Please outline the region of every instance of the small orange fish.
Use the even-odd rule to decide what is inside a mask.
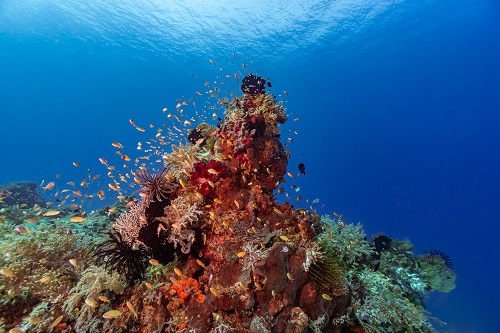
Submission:
[[[106,166],[108,166],[108,162],[104,158],[100,157],[99,160],[101,163],[102,164]]]
[[[121,158],[126,161],[127,161],[127,162],[131,160],[128,155],[122,155]]]
[[[107,296],[100,295],[99,294],[98,299],[103,302],[108,303],[110,302],[109,298],[105,297]]]
[[[120,317],[122,314],[123,313],[117,310],[112,310],[107,312],[103,315],[103,318],[107,319],[111,319]]]
[[[45,216],[55,216],[61,213],[59,212],[61,211],[55,210],[50,210],[52,211],[48,211],[44,214],[42,215]]]
[[[113,141],[112,146],[116,148],[121,149],[123,148],[123,145],[118,142],[114,142]]]
[[[55,328],[62,320],[63,319],[63,315],[62,315],[57,318],[55,320],[51,325],[51,327],[50,325],[51,330]]]
[[[12,270],[8,269],[1,269],[0,272],[0,274],[6,276],[10,278],[14,278],[15,276]]]
[[[55,183],[53,182],[49,182],[44,188],[43,186],[44,190],[50,190],[54,188],[55,187]]]
[[[118,191],[119,189],[119,187],[114,183],[109,183],[108,186],[113,190]]]
[[[138,316],[136,311],[133,305],[128,301],[127,300],[126,304],[128,308],[134,315],[137,320],[138,318]]]
[[[42,283],[50,281],[52,278],[50,275],[47,275],[45,276],[38,281],[41,282],[42,282]]]
[[[217,175],[219,174],[218,171],[212,168],[211,168],[206,171],[210,174]]]
[[[75,161],[74,163],[73,161],[73,165],[78,168],[80,167],[79,163]]]

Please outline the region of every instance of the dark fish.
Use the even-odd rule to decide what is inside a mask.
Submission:
[[[271,82],[269,80],[267,83],[267,86],[271,88],[272,86]]]
[[[298,168],[301,174],[306,175],[305,168],[305,167],[304,163],[300,163],[298,166]]]

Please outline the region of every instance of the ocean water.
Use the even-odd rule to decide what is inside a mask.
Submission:
[[[449,293],[431,293],[428,311],[448,324],[443,332],[495,332],[500,300],[498,246],[500,211],[500,60],[500,5],[494,0],[432,1],[110,1],[73,1],[1,0],[0,5],[0,111],[1,155],[0,184],[19,180],[50,181],[58,174],[67,182],[85,177],[87,168],[100,171],[99,157],[117,159],[110,142],[118,141],[133,152],[137,143],[147,138],[130,126],[129,118],[144,127],[166,121],[162,108],[175,109],[176,102],[195,98],[206,82],[226,74],[254,72],[272,81],[271,91],[284,101],[291,119],[283,129],[283,136],[293,138],[289,167],[295,174],[298,163],[306,164],[307,175],[297,180],[303,198],[319,199],[315,209],[322,214],[342,213],[348,222],[361,222],[369,235],[380,232],[413,242],[417,252],[437,247],[451,257],[457,274],[457,288]],[[224,87],[228,93],[238,93],[239,85],[231,75]],[[74,160],[82,167],[73,167]]]

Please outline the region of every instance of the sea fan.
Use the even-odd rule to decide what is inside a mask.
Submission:
[[[114,270],[121,274],[125,274],[126,280],[133,281],[142,278],[144,274],[147,264],[147,260],[149,256],[147,249],[143,246],[133,245],[125,241],[120,233],[116,232],[108,232],[109,239],[98,245],[94,252],[94,256],[98,264],[104,264],[107,269]]]
[[[453,270],[453,264],[450,257],[448,255],[441,251],[436,249],[431,249],[427,251],[424,251],[423,255],[427,254],[431,256],[432,257],[440,257],[444,262],[446,266],[452,270]]]

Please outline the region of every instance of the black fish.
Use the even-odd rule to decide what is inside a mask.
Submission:
[[[301,174],[306,175],[305,167],[304,163],[300,163],[298,166],[298,168]]]

